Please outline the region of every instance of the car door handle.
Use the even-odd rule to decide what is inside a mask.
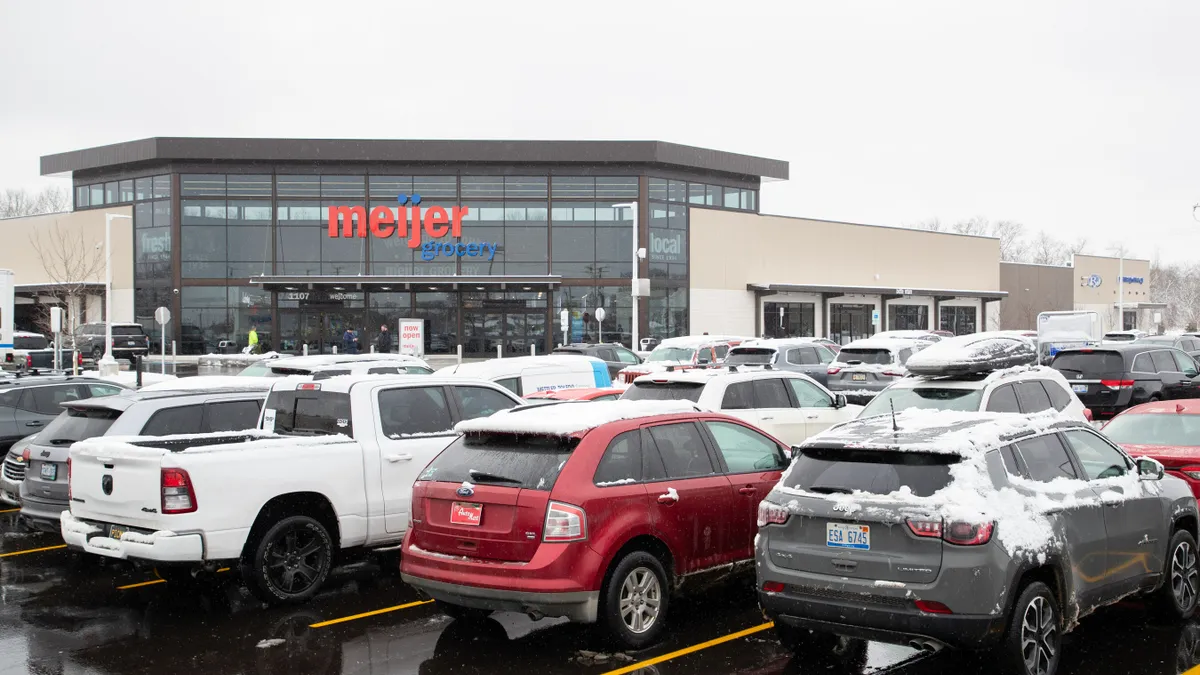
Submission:
[[[38,421],[30,421],[26,422],[25,426],[30,427],[40,427],[44,426],[44,422]]]
[[[761,416],[760,419],[765,420],[773,420],[774,418],[774,416]]]
[[[744,495],[750,496],[755,495],[757,491],[755,487],[749,486],[745,486],[738,490],[739,494]]]
[[[811,415],[806,415],[805,419],[811,420],[815,420],[819,418],[819,416],[815,414]]]
[[[394,463],[404,461],[411,461],[414,457],[410,454],[393,454],[385,456],[388,462]]]
[[[667,505],[668,506],[673,505],[678,501],[673,497],[667,494],[662,495],[658,496],[657,500],[659,504]]]

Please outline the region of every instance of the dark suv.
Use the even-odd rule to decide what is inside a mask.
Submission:
[[[1063,374],[1080,400],[1098,418],[1109,418],[1134,405],[1156,400],[1194,398],[1200,396],[1200,383],[1196,379],[1200,371],[1195,360],[1183,351],[1158,344],[1139,341],[1125,344],[1107,344],[1102,347],[1065,349],[1057,353],[1049,366]]]
[[[643,360],[633,352],[619,344],[603,343],[599,344],[583,343],[576,343],[558,347],[552,351],[556,354],[573,354],[594,357],[606,362],[610,377],[615,381],[619,372],[627,366],[640,364]]]
[[[1157,336],[1150,336],[1138,339],[1136,342],[1143,345],[1153,345],[1178,348],[1194,358],[1200,357],[1200,338],[1192,335],[1159,335]]]
[[[1196,561],[1197,504],[1186,482],[1166,474],[1154,459],[1133,459],[1086,424],[1047,414],[1028,417],[923,411],[856,420],[805,442],[782,481],[760,505],[756,557],[760,603],[784,645],[811,659],[823,645],[834,649],[842,637],[900,643],[932,651],[945,646],[969,649],[994,648],[1005,673],[1054,675],[1062,654],[1062,636],[1087,614],[1130,595],[1145,594],[1170,619],[1187,620],[1195,614],[1200,581]]]
[[[131,360],[135,356],[145,356],[149,349],[150,340],[140,323],[113,323],[112,327],[113,347],[113,358]],[[89,323],[78,326],[74,333],[74,349],[94,360],[99,360],[105,353],[106,328],[104,323]]]

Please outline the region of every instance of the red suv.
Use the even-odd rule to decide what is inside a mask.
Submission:
[[[758,505],[779,479],[789,460],[787,446],[734,417],[697,412],[684,401],[616,401],[521,408],[458,425],[463,435],[436,457],[414,483],[412,521],[404,542],[401,569],[404,581],[436,600],[444,612],[457,618],[480,617],[493,610],[519,611],[534,616],[564,616],[578,622],[599,623],[621,644],[634,649],[654,642],[663,631],[671,595],[684,577],[743,563],[751,570]]]

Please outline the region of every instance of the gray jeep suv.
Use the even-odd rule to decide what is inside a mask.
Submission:
[[[1199,582],[1196,551],[1197,504],[1187,485],[1150,459],[1134,460],[1087,425],[1046,414],[1022,418],[977,413],[926,412],[855,420],[805,442],[784,477],[759,506],[759,534],[755,544],[759,601],[784,645],[798,651],[833,647],[846,638],[870,639],[922,647],[994,648],[1010,673],[1053,675],[1060,660],[1063,633],[1092,611],[1132,594],[1146,594],[1170,617],[1185,619],[1195,614]]]

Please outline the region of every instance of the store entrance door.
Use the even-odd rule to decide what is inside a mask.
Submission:
[[[530,292],[491,292],[463,293],[462,322],[464,337],[464,352],[478,356],[495,356],[498,344],[504,355],[512,356],[529,355],[531,343],[536,345],[539,353],[544,351],[546,324],[546,302],[542,294]]]
[[[866,304],[830,304],[829,309],[829,338],[838,344],[845,345],[855,340],[864,339],[871,336],[874,332],[871,319],[874,306]]]
[[[281,310],[280,314],[281,326],[284,339],[282,346],[285,351],[297,354],[303,353],[303,345],[307,345],[309,354],[331,354],[335,345],[339,353],[345,353],[343,337],[347,327],[352,328],[358,332],[360,341],[359,351],[369,351],[367,339],[363,334],[363,318],[361,309],[348,309],[340,306],[332,307],[307,306],[296,310]]]

